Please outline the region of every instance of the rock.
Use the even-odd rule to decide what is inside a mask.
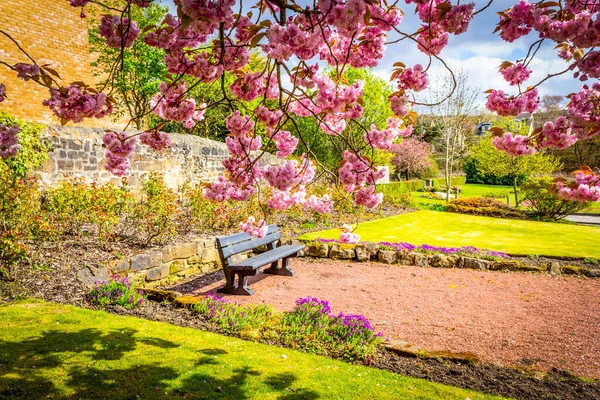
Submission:
[[[189,268],[189,266],[186,260],[176,260],[172,262],[171,262],[169,266],[169,274],[173,274],[187,269]]]
[[[588,277],[593,278],[599,278],[600,276],[600,269],[589,269],[588,273]]]
[[[164,263],[169,262],[176,259],[183,259],[191,257],[197,254],[198,247],[198,243],[185,243],[181,244],[169,245],[162,248],[162,262]]]
[[[429,265],[433,267],[440,268],[449,268],[453,266],[448,256],[442,255],[434,255],[429,258]]]
[[[518,261],[514,261],[503,260],[499,261],[494,261],[490,264],[489,269],[495,271],[503,270],[508,271],[516,271],[520,269],[520,264]]]
[[[151,251],[143,253],[134,256],[130,258],[131,264],[131,270],[136,271],[145,270],[160,266],[162,262],[162,253],[157,251]]]
[[[396,340],[392,340],[392,341],[384,343],[384,347],[389,350],[401,355],[406,356],[415,357],[419,356],[422,352],[420,348],[407,342]]]
[[[110,262],[109,263],[109,267],[112,273],[118,274],[120,273],[127,272],[130,268],[130,263],[129,259],[123,259],[119,260],[114,260]]]
[[[375,243],[368,242],[364,243],[360,243],[355,246],[356,255],[358,261],[368,261],[377,257],[379,246]]]
[[[331,248],[331,249],[329,253],[329,257],[335,259],[353,259],[355,256],[355,249],[353,248],[348,248],[340,244],[334,244]]]
[[[400,251],[396,253],[396,260],[399,264],[404,265],[410,266],[414,265],[414,258],[412,254],[408,254]]]
[[[201,261],[205,263],[210,262],[220,262],[220,258],[218,250],[215,248],[203,248],[199,253],[199,257],[203,260]]]
[[[168,276],[169,274],[169,266],[167,265],[163,265],[159,267],[158,267],[148,270],[146,276],[146,280],[151,281],[162,279]]]
[[[413,261],[413,265],[421,267],[428,267],[429,265],[429,257],[425,254],[415,253],[412,255]]]
[[[201,250],[206,248],[211,249],[217,248],[216,247],[216,243],[214,238],[203,238],[201,239],[197,239],[196,242],[198,246],[198,254],[199,254]]]
[[[488,270],[490,266],[491,262],[487,260],[484,260],[475,258],[467,257],[463,257],[463,262],[464,268],[483,270]]]
[[[557,262],[552,262],[550,265],[549,271],[552,276],[560,276],[561,274],[561,265]]]
[[[326,243],[315,243],[311,245],[310,245],[308,249],[308,255],[314,257],[327,258],[329,253],[329,245]]]
[[[91,285],[98,281],[105,281],[110,278],[110,274],[107,268],[86,267],[77,272],[77,276],[80,281],[87,285]]]
[[[392,250],[379,250],[378,255],[378,260],[381,262],[388,264],[392,264],[396,262],[396,252]]]

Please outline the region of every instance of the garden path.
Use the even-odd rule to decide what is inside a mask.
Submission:
[[[409,342],[427,350],[445,350],[476,353],[483,360],[502,364],[548,370],[552,368],[567,369],[580,376],[600,378],[600,280],[572,277],[553,277],[543,274],[492,272],[461,269],[440,269],[328,260],[297,259],[291,263],[296,273],[296,277],[267,276],[250,285],[256,294],[250,297],[238,296],[225,296],[239,303],[268,303],[281,310],[292,310],[296,299],[309,296],[330,301],[334,312],[364,314],[384,336]],[[222,282],[202,288],[202,293],[220,286]]]

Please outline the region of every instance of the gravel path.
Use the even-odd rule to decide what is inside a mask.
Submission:
[[[407,341],[427,350],[449,350],[475,353],[484,360],[507,365],[515,365],[545,370],[553,368],[566,369],[580,376],[600,378],[600,280],[572,277],[557,277],[541,274],[490,272],[461,269],[439,269],[341,261],[300,259],[291,261],[296,277],[267,276],[250,285],[256,295],[249,297],[227,296],[240,303],[269,303],[281,310],[291,310],[297,298],[310,296],[328,300],[335,312],[364,314],[385,337]],[[201,289],[202,293],[223,285],[218,283]]]

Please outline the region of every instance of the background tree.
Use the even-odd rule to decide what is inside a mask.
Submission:
[[[392,152],[394,156],[391,162],[398,174],[403,174],[407,181],[411,176],[421,178],[431,177],[431,173],[434,168],[435,161],[430,158],[430,146],[427,142],[414,138],[409,137],[404,139],[401,143],[394,144],[392,148]]]
[[[473,116],[477,109],[476,100],[480,90],[469,85],[468,76],[465,70],[460,70],[454,74],[454,80],[449,75],[439,75],[432,77],[433,83],[426,94],[427,102],[435,105],[425,108],[431,121],[441,128],[441,136],[439,142],[439,151],[441,162],[441,166],[444,170],[444,175],[446,187],[446,201],[450,200],[451,179],[456,168],[461,165],[475,139],[474,130],[474,121]]]
[[[131,12],[132,20],[136,22],[141,32],[140,40],[136,40],[132,47],[118,48],[109,47],[106,43],[106,39],[99,35],[99,15],[89,19],[89,33],[90,51],[96,56],[96,60],[92,63],[92,73],[100,78],[99,86],[101,90],[107,89],[117,101],[115,105],[115,117],[121,117],[125,115],[135,124],[136,129],[141,130],[151,110],[150,99],[157,93],[159,84],[164,78],[167,72],[163,59],[164,52],[159,48],[148,46],[143,39],[145,35],[144,29],[149,26],[159,25],[167,13],[168,8],[153,3],[147,8],[133,8]],[[119,1],[114,1],[114,5],[119,5]]]
[[[549,174],[561,168],[561,164],[557,157],[549,153],[541,151],[527,157],[519,156],[513,156],[499,150],[492,144],[492,137],[488,134],[482,138],[480,142],[471,148],[471,157],[477,164],[478,169],[485,174],[490,174],[498,176],[508,176],[512,181],[516,203],[517,207],[520,204],[518,190],[519,178],[523,176],[529,176],[539,174]],[[504,124],[509,127],[509,123]]]

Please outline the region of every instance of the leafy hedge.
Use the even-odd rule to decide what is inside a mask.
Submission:
[[[477,161],[469,157],[464,164],[463,169],[466,175],[466,183],[477,184],[482,184],[504,186],[512,186],[513,182],[512,178],[508,176],[499,176],[483,173],[479,170]],[[517,178],[517,185],[520,186],[527,179],[527,175],[522,175]]]
[[[398,192],[412,192],[417,191],[425,187],[425,180],[408,180],[406,181],[396,182],[392,182],[388,184],[381,184],[377,185],[377,189],[385,194],[385,193]],[[464,185],[466,182],[466,176],[456,176],[451,179],[451,186],[460,185]],[[445,178],[438,178],[433,180],[434,187],[445,186]]]

